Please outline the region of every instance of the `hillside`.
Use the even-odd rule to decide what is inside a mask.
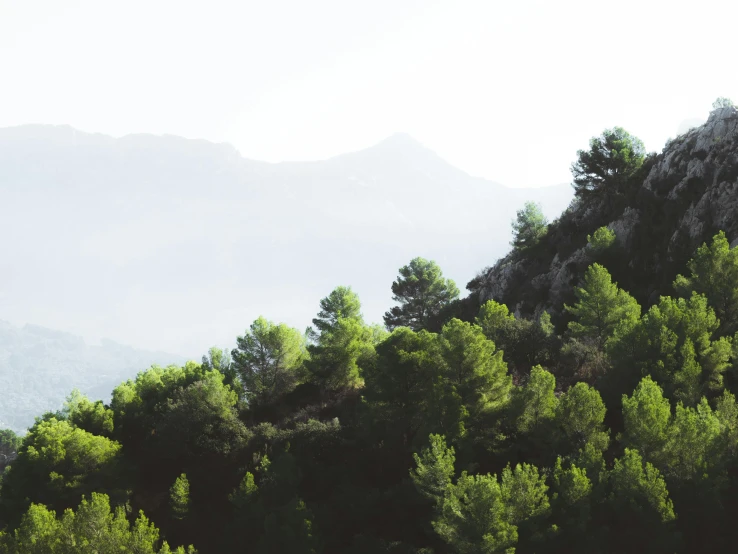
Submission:
[[[34,418],[48,411],[55,411],[61,408],[65,398],[75,387],[91,398],[108,400],[113,387],[154,364],[167,365],[184,363],[185,359],[177,355],[139,350],[104,339],[99,346],[88,345],[78,336],[33,325],[27,325],[20,328],[0,320],[0,402],[0,428],[9,428],[17,432],[23,432],[33,423]]]
[[[0,129],[0,246],[5,254],[0,264],[0,311],[5,319],[67,330],[91,339],[108,337],[140,347],[178,352],[197,359],[213,344],[226,345],[261,313],[303,329],[309,323],[318,300],[339,283],[350,283],[360,294],[367,319],[378,322],[391,303],[390,285],[398,267],[418,255],[439,261],[446,274],[463,284],[488,260],[504,255],[508,248],[510,220],[526,200],[540,201],[550,218],[564,209],[572,197],[569,185],[521,190],[474,178],[453,167],[407,135],[395,135],[370,148],[323,161],[269,164],[243,158],[232,146],[169,136],[134,135],[118,138],[80,132],[69,127],[27,126]]]
[[[587,242],[587,236],[604,225],[614,231],[619,249],[612,253],[607,265],[615,280],[643,305],[648,306],[658,301],[659,296],[673,294],[672,282],[698,247],[723,230],[733,246],[738,239],[738,111],[730,106],[712,111],[707,122],[671,140],[660,154],[650,156],[644,164],[637,186],[615,199],[576,202],[557,219],[539,245],[529,252],[512,251],[482,272],[468,284],[468,290],[482,302],[491,299],[506,303],[519,316],[537,316],[544,310],[551,313],[555,321],[564,324],[563,304],[573,301],[573,290],[587,266],[596,259]]]
[[[598,554],[731,552],[738,536],[738,314],[738,109],[716,107],[705,124],[670,141],[660,154],[647,154],[642,142],[620,127],[607,129],[576,155],[572,170],[576,200],[550,225],[533,205],[517,214],[511,252],[469,282],[466,298],[433,261],[418,256],[397,270],[392,287],[396,301],[380,326],[370,324],[357,291],[339,285],[319,301],[308,332],[259,317],[240,335],[230,355],[214,347],[202,361],[144,371],[114,387],[108,403],[77,396],[63,410],[38,419],[23,439],[0,429],[0,462],[7,467],[0,476],[0,554],[73,551],[80,544],[92,549],[166,554],[244,552],[263,554]],[[400,173],[386,153],[402,148],[397,167],[433,167],[439,160],[406,137],[399,135],[373,149],[322,163],[289,166],[316,189],[306,192],[283,188],[305,205],[323,186],[346,192],[342,179],[346,171],[373,190]],[[49,337],[34,349],[62,349],[54,334],[30,328],[22,332]],[[439,182],[450,183],[460,174],[437,164]],[[263,175],[279,170],[274,166],[260,166]],[[290,278],[306,278],[297,268]]]

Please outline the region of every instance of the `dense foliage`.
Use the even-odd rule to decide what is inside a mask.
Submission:
[[[195,545],[199,552],[314,553],[629,553],[720,552],[733,550],[738,537],[733,521],[738,515],[738,328],[738,254],[720,233],[671,276],[675,291],[643,306],[610,273],[615,241],[614,231],[600,226],[587,238],[593,258],[571,286],[570,301],[560,306],[568,318],[556,326],[546,311],[529,320],[515,316],[506,305],[490,299],[471,313],[459,309],[458,290],[434,262],[417,258],[401,269],[392,289],[397,305],[386,313],[387,330],[365,323],[357,294],[348,287],[339,286],[320,301],[318,314],[306,334],[260,317],[249,327],[230,354],[214,348],[198,363],[151,368],[115,388],[109,405],[73,392],[61,412],[41,415],[21,441],[13,433],[0,433],[2,452],[17,452],[0,483],[0,552],[172,552],[168,544]],[[635,159],[618,153],[618,163]]]

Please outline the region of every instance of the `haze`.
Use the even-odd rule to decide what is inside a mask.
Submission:
[[[210,344],[228,345],[260,314],[304,328],[331,287],[344,283],[358,288],[368,320],[376,322],[391,304],[389,289],[398,267],[416,255],[435,258],[460,286],[507,251],[510,218],[525,200],[540,201],[553,219],[571,199],[569,166],[579,150],[604,129],[618,124],[643,139],[649,150],[660,150],[666,139],[704,120],[716,95],[738,98],[738,77],[724,58],[732,49],[735,9],[721,2],[702,2],[699,11],[667,2],[625,2],[606,6],[591,2],[375,1],[182,2],[0,1],[0,128],[4,128],[0,191],[3,209],[4,252],[0,318],[15,324],[32,323],[77,333],[94,342],[105,336],[127,344],[196,357]],[[252,161],[329,160],[320,164],[270,165]],[[141,133],[205,139],[196,143]],[[16,127],[30,124],[59,125],[68,127]],[[517,188],[558,186],[513,193]]]

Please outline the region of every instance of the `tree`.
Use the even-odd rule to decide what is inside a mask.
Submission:
[[[444,278],[440,267],[434,262],[418,257],[399,270],[400,276],[392,283],[393,300],[401,305],[394,307],[383,316],[386,327],[391,330],[397,327],[406,326],[416,331],[422,329],[427,328],[432,318],[438,315],[440,311],[459,296],[459,290],[453,280]]]
[[[317,316],[312,321],[318,332],[324,332],[335,328],[340,319],[351,319],[364,322],[361,313],[361,305],[358,295],[352,291],[350,287],[338,286],[326,297],[320,301],[320,311]]]
[[[414,452],[415,467],[411,472],[411,478],[418,492],[424,497],[433,501],[436,507],[440,507],[448,489],[451,485],[454,472],[455,453],[453,447],[447,447],[443,436],[432,433],[429,437],[430,446],[422,449],[420,456]]]
[[[608,446],[609,438],[604,426],[604,421],[606,410],[604,403],[597,391],[585,383],[579,382],[572,387],[560,397],[557,407],[555,419],[558,428],[562,436],[562,453],[576,451],[591,443],[597,450],[604,451]]]
[[[494,343],[485,337],[480,327],[454,318],[444,326],[439,337],[442,358],[446,366],[446,375],[449,381],[460,390],[471,411],[495,409],[507,403],[512,384],[511,378],[507,373],[507,366],[502,357],[502,352],[496,350]],[[476,403],[477,409],[472,408]]]
[[[123,552],[142,554],[197,554],[192,545],[185,550],[182,546],[172,551],[166,542],[159,544],[159,531],[141,511],[133,525],[128,522],[125,509],[120,505],[112,512],[108,495],[92,492],[89,502],[84,496],[75,513],[71,508],[64,511],[61,517],[56,517],[54,513],[41,504],[32,504],[23,515],[20,526],[12,533],[0,532],[0,554],[69,554],[73,553],[89,554]]]
[[[370,358],[374,352],[374,342],[379,337],[375,329],[365,325],[360,310],[361,306],[357,295],[348,287],[338,287],[320,302],[321,310],[313,322],[319,333],[309,329],[309,333],[312,342],[306,346],[309,356],[305,363],[306,368],[315,383],[325,391],[358,386],[361,382],[360,360]]]
[[[553,421],[558,404],[558,400],[555,394],[556,381],[554,375],[539,366],[534,366],[532,370],[528,381],[525,385],[515,388],[515,400],[519,406],[516,427],[523,432],[530,432]]]
[[[577,151],[578,160],[572,164],[571,169],[573,176],[573,186],[577,197],[582,198],[593,195],[608,194],[616,192],[622,192],[629,180],[640,168],[645,158],[645,147],[639,139],[631,135],[621,127],[614,127],[603,132],[601,136],[592,138],[590,142],[590,149],[586,151],[582,150]]]
[[[16,452],[22,443],[22,439],[16,433],[9,429],[0,429],[0,455],[8,456]]]
[[[630,355],[623,363],[633,365],[644,374],[651,374],[663,387],[668,397],[680,400],[693,407],[703,394],[721,391],[723,384],[723,374],[730,366],[732,347],[730,339],[726,337],[711,340],[720,323],[703,295],[693,293],[689,299],[661,297],[658,303],[652,307],[635,326],[628,340]]]
[[[116,486],[117,479],[114,470],[120,458],[121,444],[104,437],[95,435],[75,427],[68,421],[51,417],[45,420],[38,420],[25,437],[17,457],[3,476],[2,487],[2,498],[0,518],[15,523],[31,502],[43,503],[54,509],[64,509],[76,503],[82,494],[101,489],[117,495],[121,493]]]
[[[530,201],[525,203],[524,208],[517,211],[515,220],[511,223],[513,234],[513,239],[510,244],[516,249],[521,250],[537,244],[540,239],[546,234],[548,226],[548,219],[543,215],[541,205]]]
[[[182,473],[174,482],[170,490],[170,506],[172,513],[174,519],[183,519],[188,515],[190,506],[190,487],[189,482],[185,473]]]
[[[608,250],[614,243],[616,239],[616,236],[614,232],[605,226],[599,228],[591,235],[587,235],[587,239],[588,245],[595,254],[600,254]]]
[[[293,389],[300,380],[302,367],[307,355],[305,339],[299,331],[284,324],[274,324],[260,316],[250,327],[250,331],[237,339],[238,347],[232,351],[233,364],[239,375],[245,391],[246,397],[250,404],[263,404],[272,402],[277,398]]]
[[[399,327],[385,340],[377,345],[375,361],[363,368],[366,386],[364,392],[376,420],[388,423],[388,431],[396,431],[405,441],[412,440],[418,430],[427,422],[428,404],[434,383],[439,375],[439,366],[438,361],[440,357],[437,336],[424,330],[417,333],[406,327]]]
[[[736,106],[733,101],[726,97],[719,97],[712,103],[712,109],[715,110],[725,108],[732,108]]]
[[[449,487],[438,516],[432,523],[436,532],[451,548],[453,552],[460,554],[484,554],[513,553],[518,539],[517,527],[509,521],[510,514],[505,504],[502,491],[496,475],[468,475],[465,471],[459,478],[456,484]]]
[[[639,384],[631,396],[623,395],[622,401],[625,432],[625,443],[641,452],[648,461],[658,461],[669,438],[669,429],[671,414],[670,402],[663,397],[661,388],[652,380],[650,376],[646,376]]]
[[[694,292],[705,295],[710,306],[715,309],[717,316],[720,320],[720,328],[723,334],[732,334],[738,331],[738,248],[731,248],[724,232],[721,231],[713,237],[712,243],[708,246],[706,242],[697,249],[693,258],[688,262],[689,276],[678,275],[674,283],[674,288],[683,296],[688,297]]]
[[[578,302],[572,307],[565,304],[565,310],[574,315],[577,319],[569,323],[569,330],[574,338],[591,340],[601,351],[605,346],[606,342],[617,334],[623,334],[637,322],[640,315],[640,307],[635,299],[612,282],[609,272],[602,266],[595,262],[585,273],[583,286],[575,288],[574,292]]]

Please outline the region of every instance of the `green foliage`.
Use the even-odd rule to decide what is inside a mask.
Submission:
[[[576,195],[581,198],[590,196],[622,192],[628,184],[630,178],[636,173],[643,163],[645,158],[645,148],[642,142],[620,127],[604,130],[601,136],[592,138],[590,142],[590,149],[577,151],[578,160],[571,167],[573,178],[573,185]]]
[[[0,429],[0,454],[7,456],[17,451],[22,443],[22,439],[11,430],[9,429]]]
[[[186,550],[180,546],[173,552],[165,541],[160,544],[159,531],[141,512],[131,527],[127,519],[124,508],[120,506],[111,512],[108,495],[93,492],[89,501],[84,497],[76,510],[66,509],[60,518],[41,504],[32,504],[24,514],[19,527],[12,533],[0,534],[0,554],[95,554],[125,552],[140,554],[197,554],[191,545]]]
[[[450,486],[444,499],[439,516],[433,522],[434,531],[448,544],[452,551],[461,554],[478,554],[514,553],[518,535],[516,526],[509,521],[509,512],[506,508],[501,488],[495,475],[469,475],[464,471],[455,485]]]
[[[719,325],[714,312],[708,305],[704,296],[693,293],[689,299],[664,297],[646,313],[628,338],[630,356],[625,362],[634,365],[644,374],[649,373],[664,386],[668,396],[681,400],[690,405],[695,405],[701,396],[711,391],[720,391],[723,386],[723,373],[729,368],[732,349],[731,339],[724,337],[711,340]]]
[[[455,455],[453,447],[447,447],[444,437],[432,433],[429,437],[430,446],[423,449],[420,455],[414,453],[415,467],[411,472],[411,478],[418,492],[424,497],[433,501],[437,507],[441,505],[448,489],[451,485],[454,472]]]
[[[475,321],[482,329],[486,337],[493,341],[498,350],[502,350],[505,359],[516,373],[524,373],[536,364],[545,364],[551,361],[552,355],[558,348],[558,338],[554,336],[550,316],[547,312],[542,312],[538,321],[533,321],[515,318],[504,304],[500,304],[493,300],[488,300],[481,308]]]
[[[583,532],[591,519],[592,504],[591,497],[594,487],[585,470],[572,463],[565,470],[561,457],[558,457],[553,471],[553,487],[552,504],[560,526],[565,529],[571,529],[577,533]]]
[[[344,319],[350,319],[359,321],[363,321],[361,313],[361,305],[358,295],[349,288],[351,287],[339,286],[332,291],[329,295],[320,301],[320,311],[315,319],[313,319],[313,324],[317,330],[321,333],[335,329],[339,320]]]
[[[405,439],[413,437],[417,431],[427,423],[428,405],[434,385],[439,377],[438,360],[440,356],[437,336],[424,330],[417,333],[406,327],[399,327],[376,347],[376,359],[365,367],[365,396],[371,403],[376,419],[388,422],[390,429],[396,430],[403,435]]]
[[[170,507],[174,519],[184,519],[188,515],[190,507],[190,487],[189,482],[185,473],[182,473],[174,482],[169,491]]]
[[[626,448],[622,458],[615,460],[613,468],[609,476],[612,487],[613,500],[619,505],[635,511],[640,515],[647,517],[652,514],[662,522],[668,522],[675,519],[673,504],[668,495],[665,481],[657,469],[647,461],[644,466],[643,461],[638,451]]]
[[[589,267],[585,274],[582,287],[575,288],[575,295],[578,301],[574,306],[565,306],[566,310],[576,317],[575,321],[569,323],[569,329],[573,337],[588,340],[601,349],[605,347],[607,341],[622,335],[635,325],[640,315],[640,306],[628,293],[618,288],[616,283],[612,282],[609,272],[602,266],[596,263]]]
[[[604,403],[597,391],[583,382],[578,382],[560,397],[556,412],[555,420],[562,437],[560,452],[574,452],[590,444],[600,451],[604,451],[608,447],[609,437],[604,425],[604,421],[606,410]]]
[[[74,389],[71,394],[67,397],[62,413],[68,421],[77,427],[93,434],[112,437],[114,428],[114,416],[113,411],[104,406],[103,402],[99,400],[93,403],[77,389]]]
[[[250,331],[237,339],[238,347],[232,351],[233,365],[241,379],[249,404],[263,404],[270,403],[284,394],[291,391],[299,383],[304,362],[307,356],[305,339],[300,332],[283,324],[274,324],[260,316],[250,327]]]
[[[444,373],[452,387],[458,391],[466,408],[472,416],[487,411],[498,409],[508,403],[512,382],[507,372],[507,366],[502,357],[502,352],[496,350],[494,344],[485,337],[480,327],[457,319],[453,319],[443,327],[439,338],[441,355],[444,362]]]
[[[600,254],[608,250],[614,243],[616,239],[616,236],[614,232],[605,226],[599,228],[591,235],[587,235],[587,242],[592,251],[596,254]]]
[[[698,248],[693,258],[688,262],[689,276],[678,275],[674,283],[674,287],[681,295],[689,297],[694,291],[705,296],[710,306],[714,308],[721,324],[721,331],[726,334],[732,334],[738,331],[738,249],[731,248],[724,232],[720,231],[713,239],[710,245],[704,244]]]
[[[511,223],[513,234],[513,239],[510,244],[516,249],[521,250],[535,245],[546,234],[548,227],[548,220],[543,214],[540,204],[532,202],[526,202],[523,209],[517,211],[515,220]]]
[[[95,435],[75,427],[67,421],[52,417],[47,420],[39,420],[29,431],[15,460],[5,474],[0,492],[3,508],[7,519],[13,520],[23,512],[30,502],[41,502],[58,509],[69,507],[83,494],[104,486],[114,491],[112,475],[119,457],[121,445],[105,437]]]
[[[661,388],[652,380],[650,376],[646,376],[641,382],[630,397],[623,395],[623,416],[626,433],[625,437],[625,443],[640,451],[648,460],[656,460],[668,441],[671,410],[668,400],[663,397]]]
[[[555,394],[556,381],[554,375],[540,367],[536,366],[532,368],[528,382],[523,386],[515,388],[515,402],[520,406],[516,424],[517,428],[524,433],[545,426],[554,420],[558,404],[558,400]]]
[[[375,341],[379,338],[375,328],[366,326],[361,315],[358,296],[346,287],[338,287],[327,297],[320,301],[321,311],[313,321],[320,334],[310,331],[313,342],[307,346],[309,357],[306,361],[305,365],[313,380],[325,390],[333,390],[356,387],[361,384],[360,363],[373,357]]]
[[[401,305],[394,307],[383,316],[386,327],[391,330],[401,326],[409,327],[414,330],[427,329],[431,320],[435,317],[447,306],[459,297],[459,290],[453,280],[444,278],[440,267],[433,261],[418,257],[411,260],[409,264],[400,268],[398,279],[392,283],[393,300]]]

